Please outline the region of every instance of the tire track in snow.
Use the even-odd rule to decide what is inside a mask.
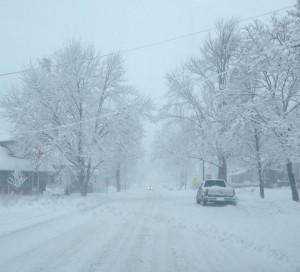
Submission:
[[[169,246],[170,241],[167,239],[168,235],[168,231],[167,226],[164,221],[159,221],[157,215],[160,212],[166,213],[166,211],[161,209],[161,197],[158,195],[154,195],[156,196],[152,200],[148,210],[145,212],[142,226],[140,230],[132,247],[128,258],[126,264],[127,271],[133,272],[146,271],[166,272],[171,271],[176,271],[174,264],[173,256],[171,250]]]
[[[79,214],[84,214],[84,213],[93,211],[98,209],[102,207],[100,206],[106,205],[110,203],[116,202],[120,199],[113,199],[105,202],[101,202],[96,205],[95,205],[88,207],[81,208],[73,210],[69,213],[64,213],[57,215],[53,215],[55,216],[45,219],[41,218],[42,220],[35,223],[28,224],[28,225],[13,229],[13,230],[5,232],[0,235],[0,239],[15,235],[22,232],[30,231],[35,228],[38,228],[42,226],[47,225],[51,223],[59,222],[61,220],[66,220]],[[37,218],[40,216],[36,216],[31,218]]]
[[[184,213],[179,213],[182,217],[175,216],[175,210],[169,211],[171,224],[173,229],[170,233],[173,237],[174,242],[172,246],[176,257],[177,266],[180,268],[179,271],[196,271],[200,268],[204,271],[226,271],[230,272],[235,271],[279,271],[283,271],[292,265],[290,262],[285,262],[284,258],[279,260],[278,256],[286,256],[281,254],[279,250],[269,248],[269,252],[266,246],[257,247],[254,242],[248,242],[235,234],[230,235],[221,230],[222,226],[218,220],[212,220],[210,216],[208,222],[203,215],[203,222],[196,220],[200,223],[197,224],[185,217]],[[198,212],[197,216],[201,218],[201,213],[198,206],[194,205]],[[265,259],[266,253],[272,258]],[[297,270],[298,266],[294,263],[293,267]],[[261,250],[255,250],[255,247]]]
[[[27,228],[20,231],[15,231],[3,237],[0,241],[1,258],[0,259],[0,267],[7,267],[8,269],[3,271],[18,271],[24,262],[26,268],[33,259],[32,268],[41,263],[39,270],[52,264],[52,265],[63,260],[59,256],[69,256],[69,252],[73,252],[75,248],[80,252],[87,242],[91,242],[103,234],[101,231],[105,232],[113,226],[105,227],[106,223],[113,224],[110,220],[104,220],[105,219],[113,217],[109,212],[108,207],[112,201],[110,201],[99,206],[92,207],[82,210],[79,214],[75,212],[66,216],[59,216],[43,222],[40,224],[35,224]],[[44,270],[47,271],[61,271],[61,269],[55,270]],[[104,213],[104,217],[102,221],[100,216]],[[100,221],[94,216],[98,214]],[[50,256],[55,256],[50,260]],[[65,265],[61,261],[60,265]],[[17,258],[18,262],[14,262]],[[46,254],[42,255],[43,251]],[[44,236],[40,234],[45,234]]]
[[[64,231],[49,239],[47,239],[37,244],[32,247],[30,245],[24,249],[24,251],[20,253],[15,255],[13,259],[7,260],[3,263],[1,259],[1,267],[6,271],[17,272],[22,270],[23,272],[44,271],[61,271],[61,269],[64,265],[69,255],[74,253],[82,247],[83,243],[85,243],[87,239],[86,234],[87,234],[85,229],[86,223],[78,225],[78,221],[75,226],[69,227]],[[50,267],[54,267],[53,269]]]
[[[94,258],[91,263],[88,267],[82,270],[82,272],[114,271],[126,271],[126,261],[128,257],[129,252],[132,247],[141,227],[143,218],[141,215],[146,211],[149,205],[148,201],[141,206],[138,212],[131,217],[122,225],[118,226],[118,229],[114,232],[113,236],[108,239]]]
[[[179,271],[173,267],[173,255],[171,254],[171,250],[168,246],[169,241],[164,238],[166,237],[159,236],[164,227],[166,229],[163,235],[167,232],[166,226],[164,222],[157,222],[156,212],[161,208],[157,195],[152,194],[149,198],[144,199],[141,206],[136,214],[128,220],[124,226],[119,228],[115,233],[106,243],[88,268],[83,269],[82,272],[87,272],[110,271],[117,272],[154,271],[158,272]],[[158,224],[158,228],[153,228]]]
[[[294,263],[284,252],[277,248],[271,247],[270,245],[259,243],[241,235],[224,230],[220,230],[217,226],[211,226],[210,228],[216,237],[223,243],[229,243],[236,248],[249,251],[252,253],[263,254],[274,260],[274,262],[279,262],[290,266],[291,264],[296,270],[300,270],[300,263]]]

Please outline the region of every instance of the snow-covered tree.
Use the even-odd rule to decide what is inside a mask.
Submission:
[[[255,111],[256,119],[270,130],[274,135],[276,140],[272,147],[273,153],[283,165],[285,163],[292,191],[293,200],[299,201],[299,197],[294,176],[292,169],[292,161],[298,158],[298,150],[297,140],[300,136],[299,123],[296,112],[299,108],[300,104],[300,79],[299,75],[300,69],[299,48],[289,46],[294,37],[291,30],[292,25],[287,17],[281,17],[273,16],[270,25],[266,25],[258,21],[246,27],[246,36],[247,49],[244,53],[245,60],[244,61],[249,68],[247,76],[251,75],[250,86],[254,86],[258,89],[259,101],[264,104],[259,108],[254,104],[251,108]]]
[[[227,159],[231,157],[235,149],[234,131],[230,129],[230,120],[225,119],[227,115],[222,98],[222,93],[227,91],[227,87],[229,79],[229,71],[238,55],[238,49],[240,37],[237,21],[233,19],[226,21],[220,20],[216,26],[216,32],[214,36],[209,36],[201,48],[200,57],[192,57],[181,67],[174,70],[167,75],[168,87],[169,90],[166,96],[167,101],[163,111],[163,115],[168,118],[175,118],[184,120],[191,123],[193,127],[190,132],[195,146],[201,147],[197,156],[217,166],[219,178],[227,179]]]
[[[2,100],[2,104],[5,108],[7,117],[15,124],[14,133],[19,142],[32,149],[36,147],[43,150],[44,156],[50,156],[54,153],[59,154],[64,158],[66,164],[70,164],[76,170],[81,187],[81,195],[86,195],[91,174],[106,160],[117,156],[120,144],[126,145],[130,142],[140,143],[140,139],[143,135],[142,120],[148,116],[151,105],[150,101],[142,96],[132,87],[125,84],[124,75],[125,71],[122,57],[118,52],[102,58],[99,53],[95,52],[93,46],[84,46],[80,41],[72,41],[65,47],[57,51],[50,57],[39,62],[36,66],[32,65],[22,76],[22,85],[11,90],[10,94]]]
[[[216,25],[216,31],[215,36],[209,36],[201,49],[201,56],[198,58],[192,57],[189,62],[188,66],[191,72],[196,75],[199,80],[200,86],[199,92],[202,92],[202,100],[206,100],[207,109],[206,120],[207,128],[202,131],[206,132],[212,132],[204,138],[212,140],[212,148],[218,159],[219,170],[218,177],[227,180],[227,159],[231,156],[235,146],[231,140],[233,140],[233,131],[230,127],[230,122],[226,118],[226,108],[221,94],[228,92],[228,85],[230,77],[230,71],[239,55],[239,50],[240,34],[237,20],[231,19],[229,20],[219,20]],[[224,140],[229,138],[230,142]]]

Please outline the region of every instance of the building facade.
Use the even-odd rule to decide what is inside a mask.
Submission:
[[[39,166],[38,169],[34,167],[34,163],[31,159],[17,156],[14,150],[16,143],[10,140],[8,141],[1,141],[0,144],[0,193],[9,193],[13,192],[26,194],[30,194],[36,192],[42,193],[46,188],[47,183],[53,181],[54,177],[54,173],[53,169],[44,163]],[[16,171],[20,172],[25,181],[19,188],[17,187],[11,182]]]

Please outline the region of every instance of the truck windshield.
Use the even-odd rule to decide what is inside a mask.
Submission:
[[[220,187],[226,187],[225,181],[223,180],[206,180],[205,183],[205,187],[219,186]]]

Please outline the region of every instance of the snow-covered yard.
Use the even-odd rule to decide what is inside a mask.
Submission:
[[[204,207],[195,204],[196,191],[168,191],[157,189],[152,191],[141,190],[118,193],[100,194],[90,194],[85,199],[76,194],[68,198],[62,197],[43,196],[38,201],[34,198],[10,199],[1,199],[0,210],[0,270],[5,272],[62,271],[114,271],[226,271],[230,272],[257,271],[300,271],[299,245],[300,241],[300,204],[292,201],[289,188],[266,190],[266,199],[261,200],[257,189],[237,189],[238,206],[212,206]]]

